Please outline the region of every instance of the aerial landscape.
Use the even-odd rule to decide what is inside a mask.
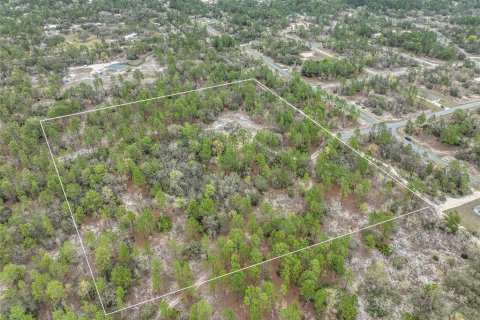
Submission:
[[[0,1],[0,320],[151,319],[228,320],[391,319],[406,320],[441,319],[480,320],[480,3],[476,0],[217,0],[123,1],[101,0],[67,1]]]

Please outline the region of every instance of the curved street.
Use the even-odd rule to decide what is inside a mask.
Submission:
[[[415,122],[416,118],[412,118],[396,122],[386,123],[387,127],[391,130],[393,135],[397,140],[412,146],[414,150],[428,158],[430,160],[442,166],[446,166],[449,164],[432,152],[426,149],[412,141],[407,140],[397,132],[398,130],[406,125],[408,121]],[[265,64],[273,71],[284,77],[289,78],[291,77],[290,70],[282,67],[259,51],[251,49],[246,49],[245,52],[251,56],[258,59],[262,59]],[[440,117],[451,114],[460,109],[465,110],[471,109],[476,107],[480,107],[480,100],[477,101],[461,104],[454,107],[427,114],[427,119],[433,116]],[[369,128],[363,129],[360,130],[360,134],[363,135],[367,134],[373,129],[375,124],[379,124],[380,122],[374,119],[354,104],[354,106],[359,113],[359,117],[369,124]],[[341,140],[347,140],[355,134],[355,130],[352,130],[341,133]],[[470,182],[480,188],[480,181],[479,177],[470,174]],[[319,88],[315,85],[310,85],[316,90]]]
[[[443,160],[435,154],[412,141],[406,139],[398,133],[398,130],[406,125],[408,121],[415,122],[415,117],[396,122],[386,123],[387,127],[391,130],[394,137],[399,141],[411,145],[414,150],[428,158],[430,160],[442,166],[447,166],[448,162]],[[273,60],[257,50],[252,49],[245,46],[241,46],[246,54],[256,59],[260,59],[274,72],[288,79],[291,78],[291,70],[281,66]],[[426,115],[427,119],[433,116],[440,117],[451,114],[459,109],[466,110],[480,106],[480,100],[478,100],[435,112]],[[368,123],[369,128],[359,130],[362,135],[368,134],[373,129],[375,124],[379,124],[380,122],[374,119],[369,115],[361,110],[357,105],[353,104],[354,108],[359,112],[359,117]],[[355,134],[355,129],[340,133],[340,135],[342,140],[347,140]],[[470,180],[473,185],[480,187],[480,178],[474,175],[470,174]],[[207,31],[212,35],[218,35],[220,33],[211,27],[207,27]],[[320,49],[309,42],[310,47],[316,50],[321,50]],[[319,89],[317,85],[310,84],[314,90]],[[423,63],[426,61],[422,60],[418,61]],[[331,54],[321,51],[325,54]],[[415,57],[408,57],[415,59]]]

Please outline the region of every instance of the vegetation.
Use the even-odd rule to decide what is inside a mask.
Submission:
[[[320,61],[307,60],[302,66],[302,75],[309,77],[320,77],[324,79],[340,77],[348,78],[353,76],[361,71],[363,67],[362,62],[350,61],[346,59],[326,58]]]
[[[478,254],[455,211],[439,219],[412,190],[438,203],[447,196],[463,196],[470,192],[470,176],[464,161],[478,166],[478,120],[475,112],[456,111],[451,117],[434,118],[422,115],[405,129],[416,137],[431,135],[441,143],[458,148],[457,159],[445,167],[433,164],[411,147],[397,140],[384,124],[375,124],[368,134],[353,133],[346,145],[326,131],[342,134],[363,126],[363,110],[302,80],[302,76],[341,83],[337,93],[353,97],[363,95],[364,105],[373,112],[405,116],[425,108],[418,97],[426,88],[459,99],[478,94],[477,69],[468,53],[477,51],[477,2],[462,0],[453,9],[447,1],[368,1],[335,0],[239,1],[107,1],[53,2],[38,0],[27,3],[1,3],[0,9],[0,107],[0,319],[80,319],[303,319],[312,313],[328,319],[389,318],[401,316],[411,319],[478,318]],[[249,59],[243,45],[250,44],[279,63],[294,66],[294,73],[282,79],[261,62]],[[402,52],[454,61],[429,70]],[[324,47],[335,57],[301,62],[299,53],[315,49],[319,57]],[[371,69],[388,72],[393,68],[411,68],[400,76],[375,76]],[[376,167],[397,169],[394,177],[408,182],[408,190]],[[438,21],[446,26],[437,32],[428,31]],[[421,14],[432,16],[432,21],[422,21]],[[417,32],[416,22],[428,24]],[[423,215],[405,215],[420,209]],[[127,307],[148,300],[134,309]],[[365,152],[369,160],[354,151]]]
[[[463,110],[456,110],[451,117],[447,119],[443,118],[439,119],[432,117],[425,121],[417,121],[406,129],[409,134],[419,134],[432,135],[440,142],[446,145],[459,147],[459,151],[455,153],[456,158],[469,162],[480,169],[480,121],[479,114],[474,112],[470,113]]]
[[[287,65],[301,65],[301,61],[299,57],[300,53],[309,49],[307,46],[298,42],[293,40],[285,41],[274,39],[270,39],[262,43],[261,50],[267,55],[273,58],[274,60]]]

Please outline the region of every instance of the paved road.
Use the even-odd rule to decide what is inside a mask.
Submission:
[[[286,68],[284,68],[279,65],[271,59],[260,52],[256,50],[248,48],[244,48],[244,52],[253,57],[258,59],[262,59],[267,66],[275,72],[279,73],[282,76],[289,79],[291,76],[290,71]]]
[[[318,44],[311,42],[310,42],[295,35],[287,34],[285,34],[286,37],[293,40],[304,43],[305,44],[309,46],[311,50],[316,51],[316,52],[328,57],[334,57],[341,58],[343,57],[339,55],[335,55],[321,48]]]
[[[412,141],[406,140],[404,136],[401,136],[397,130],[407,125],[408,120],[403,120],[396,122],[390,123],[386,123],[387,127],[391,130],[393,135],[397,140],[407,144],[411,145],[414,150],[428,158],[430,160],[436,163],[444,166],[448,166],[448,163],[433,153]],[[433,116],[440,117],[454,113],[457,110],[466,110],[477,107],[480,107],[480,101],[476,101],[468,103],[459,105],[448,109],[444,109],[433,113],[427,114],[427,120]],[[355,131],[344,132],[341,136],[342,140],[347,140],[354,135]],[[476,185],[480,187],[480,178],[470,174],[470,179],[471,183]],[[365,135],[369,133],[372,127],[360,130],[360,135]],[[409,120],[414,123],[416,119],[414,118]]]
[[[437,156],[433,153],[418,145],[412,141],[408,141],[398,133],[398,129],[405,126],[408,120],[402,120],[402,121],[391,123],[387,123],[387,127],[391,130],[393,135],[397,140],[411,145],[414,150],[423,155],[432,161],[443,166],[447,166],[449,164]],[[290,71],[281,67],[272,60],[256,50],[246,49],[245,51],[249,54],[264,61],[272,70],[276,71],[281,75],[287,78],[291,78]],[[456,107],[441,110],[427,115],[427,119],[433,116],[439,117],[447,115],[452,113],[459,109],[467,110],[468,109],[480,106],[480,101],[474,102],[456,106]],[[359,130],[362,135],[368,134],[373,127],[378,122],[360,109],[357,105],[353,105],[359,112],[359,117],[368,123],[369,128]],[[480,179],[474,175],[470,175],[470,179],[471,183],[479,187],[480,187]],[[348,131],[340,135],[343,140],[348,140],[354,133],[354,131]],[[434,64],[423,60],[417,59],[422,62],[431,64],[432,67]],[[312,85],[315,91],[319,86]],[[410,120],[414,122],[415,118]],[[323,85],[322,88],[326,88]]]
[[[440,165],[447,166],[448,162],[444,161],[433,153],[418,145],[412,141],[408,141],[398,133],[398,129],[402,128],[407,124],[408,120],[403,120],[398,122],[387,123],[387,127],[391,130],[394,137],[399,141],[409,144],[419,153],[425,156],[430,160]],[[260,52],[256,50],[244,47],[244,52],[253,57],[258,59],[262,59],[269,68],[275,72],[288,79],[291,78],[290,70],[282,67],[274,61]],[[452,113],[459,109],[466,110],[480,106],[480,101],[477,101],[460,105],[448,109],[444,109],[427,115],[427,119],[433,116],[439,117],[447,115]],[[354,106],[359,112],[359,117],[368,123],[369,128],[359,130],[362,135],[368,134],[375,124],[380,123],[362,111],[355,103]],[[402,53],[404,55],[430,67],[436,67],[437,64]],[[342,140],[347,140],[354,135],[355,130],[342,133],[341,136]],[[477,176],[470,175],[470,181],[477,186],[480,187],[480,180]],[[312,43],[308,43],[311,48],[320,52],[325,55],[332,56],[331,54],[320,49]],[[212,35],[219,35],[220,33],[211,27],[207,27],[208,33]],[[371,69],[365,71],[371,76],[375,74]],[[319,86],[311,84],[313,89],[317,90]],[[290,36],[290,38],[297,40],[303,40]],[[415,119],[409,119],[414,123]]]

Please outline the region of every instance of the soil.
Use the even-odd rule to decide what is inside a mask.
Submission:
[[[403,218],[401,222],[395,222],[395,230],[390,242],[393,253],[389,258],[376,250],[371,250],[369,255],[362,250],[354,250],[353,256],[348,265],[356,275],[353,287],[360,287],[364,278],[364,273],[369,265],[375,262],[381,262],[385,267],[389,277],[389,284],[403,297],[410,295],[415,290],[430,282],[441,283],[447,274],[453,270],[457,270],[464,267],[467,262],[461,258],[461,253],[468,252],[470,246],[474,246],[473,239],[460,230],[455,237],[437,228],[431,229],[422,228],[421,217],[420,213]],[[398,307],[389,318],[398,320],[402,315],[396,314],[397,310],[407,311],[411,310],[411,302],[407,299],[401,299],[398,303]],[[408,262],[403,268],[394,267],[394,257],[404,257]],[[351,239],[362,248],[361,234],[355,234]],[[426,217],[430,216],[430,211],[423,211]],[[363,305],[367,301],[361,301]]]
[[[444,211],[444,212],[448,212],[457,211],[461,217],[461,225],[467,229],[468,231],[475,232],[480,235],[480,215],[478,215],[472,210],[478,205],[480,205],[480,191],[475,192],[473,197],[468,197],[467,199],[475,198],[475,200],[471,201]]]
[[[308,52],[304,52],[300,53],[300,59],[304,61],[307,60],[320,61],[326,58],[327,56],[315,51],[306,51]]]
[[[245,129],[249,132],[251,132],[253,137],[258,131],[263,129],[264,127],[253,120],[247,113],[240,111],[232,111],[228,110],[220,113],[215,121],[207,127],[207,130],[212,130],[222,132],[228,134],[236,131],[238,127]]]
[[[305,208],[305,200],[303,197],[296,195],[292,197],[288,196],[288,191],[285,189],[272,189],[266,193],[264,199],[270,203],[273,207],[280,206],[286,214],[294,212],[292,213],[298,214],[304,212]]]
[[[341,192],[340,187],[338,184],[334,184],[332,188],[329,189],[324,191],[324,200],[327,201],[336,201],[340,202],[343,209],[346,210],[351,213],[355,213],[358,212],[357,206],[355,203],[354,197],[350,196],[349,196],[345,199],[341,199]]]
[[[427,135],[422,132],[412,136],[415,142],[423,147],[441,157],[449,156],[453,157],[459,150],[460,152],[460,147],[448,145],[441,142],[433,135]],[[407,135],[405,132],[405,128],[402,128],[400,131],[402,135]]]

